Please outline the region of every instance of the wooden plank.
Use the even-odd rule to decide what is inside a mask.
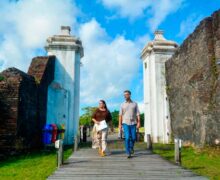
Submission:
[[[97,150],[90,149],[82,149],[73,153],[69,159],[65,162],[63,166],[55,171],[48,179],[50,180],[63,179],[67,179],[94,180],[119,180],[124,179],[128,180],[149,179],[187,179],[197,180],[198,179],[207,179],[207,178],[199,176],[190,171],[169,162],[163,159],[158,155],[150,153],[151,151],[144,150],[140,150],[136,149],[134,157],[130,159],[127,158],[123,150],[112,150],[111,155],[104,157],[99,157],[97,151]]]

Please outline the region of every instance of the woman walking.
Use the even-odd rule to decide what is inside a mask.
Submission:
[[[93,137],[93,142],[98,144],[99,152],[100,156],[106,156],[107,144],[108,129],[108,125],[111,125],[112,127],[112,118],[111,114],[108,109],[105,101],[104,100],[100,100],[99,102],[99,106],[95,111],[92,116],[92,121],[94,122]]]

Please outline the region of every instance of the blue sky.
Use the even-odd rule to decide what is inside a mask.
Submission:
[[[139,57],[143,46],[153,38],[153,33],[156,29],[160,29],[164,30],[166,39],[175,41],[180,44],[191,33],[201,20],[220,8],[220,0],[207,1],[207,0],[150,0],[21,0],[17,1],[9,0],[2,0],[0,4],[0,70],[13,66],[27,72],[27,70],[32,58],[39,55],[45,55],[44,45],[47,37],[59,33],[59,29],[61,25],[68,25],[72,27],[72,34],[81,37],[85,51],[85,55],[82,61],[83,65],[81,71],[81,108],[87,106],[96,106],[99,99],[105,99],[111,110],[117,109],[123,100],[123,90],[127,89],[131,89],[133,99],[139,103],[141,109],[143,109],[142,101],[143,97],[142,63]]]

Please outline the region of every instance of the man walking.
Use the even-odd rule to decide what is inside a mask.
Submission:
[[[128,158],[131,158],[131,154],[135,153],[134,152],[134,144],[136,140],[136,131],[137,127],[139,130],[140,126],[140,114],[139,109],[137,103],[131,100],[131,93],[129,90],[125,90],[127,91],[124,91],[125,102],[121,104],[119,115],[119,129],[121,132],[123,126],[124,133],[125,139],[125,143],[126,153]]]

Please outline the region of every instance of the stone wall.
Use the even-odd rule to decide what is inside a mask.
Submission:
[[[173,57],[166,62],[166,69],[167,91],[170,103],[171,121],[173,136],[181,138],[185,141],[196,145],[215,144],[220,140],[220,77],[219,79],[220,65],[217,64],[220,60],[220,11],[217,11],[210,17],[203,19],[191,35],[186,39],[173,56]]]
[[[33,77],[15,68],[10,68],[0,73],[0,135],[0,152],[6,153],[23,150],[29,148],[36,146],[37,139],[36,135],[38,123],[37,120],[37,90],[35,81]]]
[[[42,143],[41,139],[42,135],[42,129],[46,122],[47,94],[48,87],[54,78],[55,56],[45,56],[41,57],[37,57],[33,58],[27,74],[15,68],[10,68],[0,73],[0,154],[10,154],[12,153],[41,147]]]

